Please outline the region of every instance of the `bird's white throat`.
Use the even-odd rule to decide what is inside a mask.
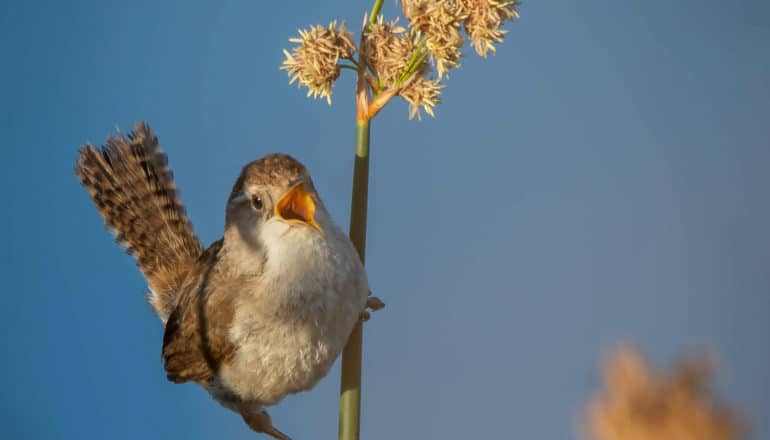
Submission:
[[[260,275],[260,290],[271,293],[275,301],[294,302],[311,298],[301,298],[310,292],[317,292],[319,286],[329,286],[335,284],[335,265],[340,263],[339,249],[335,249],[339,237],[342,233],[332,222],[326,212],[318,212],[317,221],[325,232],[321,233],[311,227],[300,224],[290,224],[277,219],[272,219],[261,225],[254,235],[256,240],[244,238],[242,228],[234,228],[225,233],[224,251],[230,266],[242,275]]]

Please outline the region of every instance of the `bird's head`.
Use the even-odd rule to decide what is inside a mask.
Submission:
[[[310,175],[302,164],[288,155],[280,154],[273,154],[250,163],[245,166],[234,186],[228,201],[226,213],[226,230],[231,234],[237,234],[248,243],[259,246],[269,239],[288,234],[299,234],[312,238],[323,235],[328,216],[313,185]]]

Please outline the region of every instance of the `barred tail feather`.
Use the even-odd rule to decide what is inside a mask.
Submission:
[[[115,136],[111,136],[100,149],[87,143],[80,151],[75,171],[84,187],[89,193],[107,226],[116,233],[116,241],[127,247],[127,252],[134,256],[151,289],[148,300],[164,323],[175,305],[177,291],[184,275],[203,251],[176,191],[172,173],[156,137],[146,124],[138,122],[127,138],[119,133]]]

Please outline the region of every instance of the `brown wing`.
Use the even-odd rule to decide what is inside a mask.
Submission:
[[[221,365],[230,360],[235,353],[235,348],[231,343],[229,337],[229,329],[233,318],[232,289],[228,289],[220,279],[221,273],[217,271],[218,254],[222,247],[222,239],[211,245],[201,256],[183,285],[177,305],[167,321],[164,337],[162,354],[167,377],[171,382],[180,383],[191,381],[206,383],[216,375]]]

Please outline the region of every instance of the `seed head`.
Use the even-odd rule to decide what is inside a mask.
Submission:
[[[299,30],[299,37],[289,38],[290,42],[297,44],[290,52],[284,50],[285,59],[282,64],[281,69],[286,70],[290,78],[290,84],[297,82],[299,86],[304,86],[308,88],[308,96],[326,98],[328,103],[331,104],[332,85],[340,73],[339,60],[353,57],[356,47],[352,40],[352,34],[346,31],[344,22],[338,25],[336,21],[332,21],[328,27],[317,25],[312,27],[308,30]]]
[[[516,7],[519,3],[514,0],[503,1],[495,0],[464,0],[468,14],[464,21],[464,27],[466,32],[471,39],[471,43],[478,55],[486,57],[489,51],[495,52],[494,43],[501,43],[507,31],[499,29],[503,23],[519,16]]]
[[[371,26],[366,34],[363,51],[368,64],[382,85],[388,87],[394,87],[407,67],[410,58],[415,49],[414,39],[407,33],[405,28],[398,25],[398,19],[388,22],[384,22],[383,17],[379,16],[376,22]]]
[[[409,118],[412,119],[416,116],[421,119],[420,107],[433,118],[434,114],[433,108],[440,103],[440,92],[444,85],[437,79],[432,79],[426,78],[423,74],[417,73],[410,82],[406,83],[399,93],[400,96],[409,103]]]
[[[405,15],[410,22],[410,31],[418,37],[425,36],[425,46],[429,51],[440,80],[451,68],[459,67],[459,61],[462,56],[460,49],[465,41],[460,31],[460,25],[467,16],[467,12],[463,1],[455,0],[402,0],[402,7]]]

